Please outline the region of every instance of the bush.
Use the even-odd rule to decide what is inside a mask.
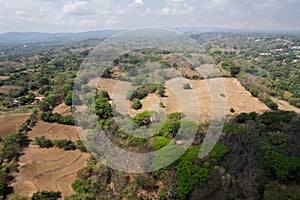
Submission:
[[[151,120],[150,119],[150,114],[152,114],[148,111],[143,111],[145,112],[139,113],[133,118],[133,122],[140,126],[144,126],[150,124]]]
[[[56,200],[62,197],[62,196],[61,192],[57,191],[59,192],[47,191],[39,191],[35,193],[34,193],[32,197],[32,200]]]
[[[76,148],[83,152],[87,152],[87,150],[85,146],[81,140],[77,140],[76,143]]]
[[[230,108],[230,112],[233,113],[235,112],[234,108]]]
[[[277,103],[273,102],[270,98],[266,98],[268,99],[265,99],[265,103],[270,109],[274,110],[278,110],[278,106]]]
[[[53,142],[50,140],[45,138],[45,136],[40,136],[42,137],[35,137],[34,142],[35,145],[38,145],[43,148],[49,148],[54,146]]]
[[[191,89],[191,87],[189,83],[187,83],[183,85],[183,89]]]
[[[132,104],[132,108],[136,110],[140,109],[141,107],[142,109],[142,105],[139,99],[138,98],[134,98],[136,99],[133,99]]]
[[[74,150],[76,149],[76,145],[74,144],[75,143],[69,140],[55,140],[54,142],[55,146],[61,148],[65,150]]]

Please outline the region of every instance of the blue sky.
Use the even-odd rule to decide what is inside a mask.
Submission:
[[[300,0],[194,0],[94,0],[26,0],[22,1],[18,0],[0,0],[0,32],[19,31],[62,32],[72,32],[107,29],[131,29],[145,27],[171,27],[186,26],[209,27],[232,28],[245,29],[288,30],[300,30]]]

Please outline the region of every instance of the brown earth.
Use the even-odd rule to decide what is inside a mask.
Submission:
[[[166,97],[160,97],[155,94],[150,94],[142,100],[143,107],[137,111],[132,109],[129,101],[125,99],[126,93],[130,87],[130,83],[111,79],[101,79],[99,83],[99,88],[108,91],[114,102],[117,106],[117,110],[123,113],[128,113],[133,116],[145,110],[164,110],[165,113],[180,112],[182,104],[190,98],[192,100],[187,94],[192,94],[182,89],[183,86],[186,81],[182,80],[171,80],[166,82]],[[231,115],[243,112],[256,112],[261,113],[270,109],[267,106],[251,95],[240,83],[236,78],[222,78],[221,80],[224,86],[224,94],[214,94],[217,96],[216,101],[220,98],[225,98],[226,102],[226,114]],[[207,81],[213,81],[213,78],[208,80],[189,80],[188,81],[193,89],[189,92],[194,92],[199,105],[201,120],[209,120],[211,113],[211,96],[213,91],[209,92],[208,90]],[[161,101],[166,108],[163,109],[158,106]],[[230,108],[234,109],[236,113],[230,113]],[[189,105],[192,110],[194,105]]]
[[[0,115],[0,137],[3,138],[12,132],[17,130],[17,129],[29,116],[29,114],[11,114],[9,115]]]
[[[64,103],[61,103],[61,104],[54,108],[53,113],[58,113],[62,115],[63,116],[70,115],[72,114],[70,106],[68,106]]]
[[[85,166],[89,155],[87,153],[83,153],[78,150],[72,151],[66,151],[62,149],[56,148],[40,148],[35,145],[31,145],[24,150],[24,154],[20,158],[19,165],[20,163],[19,172],[16,177],[16,181],[12,185],[16,193],[29,197],[34,193],[40,190],[55,191],[61,191],[63,198],[74,193],[70,185],[75,181],[77,175],[77,171]]]
[[[3,85],[5,86],[1,86],[0,89],[0,93],[8,94],[8,92],[12,89],[19,88],[17,86],[13,86]]]
[[[295,111],[296,113],[300,113],[300,109],[294,106],[289,104],[287,101],[281,100],[275,98],[271,98],[274,102],[278,104],[278,108],[281,110],[290,111]]]
[[[0,76],[0,80],[5,80],[9,79],[9,76]]]
[[[34,140],[35,137],[45,136],[48,139],[54,140],[61,139],[65,139],[75,141],[79,139],[76,128],[75,126],[71,126],[58,124],[54,123],[48,123],[41,121],[39,121],[33,129],[33,130],[28,133],[29,138],[33,140]]]

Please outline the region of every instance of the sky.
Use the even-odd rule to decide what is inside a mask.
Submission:
[[[22,0],[0,0],[0,33],[13,31],[18,32],[78,32],[95,30],[114,29],[130,29],[150,27],[183,27],[187,26],[200,27],[212,27],[238,29],[273,30],[300,30],[300,0]]]

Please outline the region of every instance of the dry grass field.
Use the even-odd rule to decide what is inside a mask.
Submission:
[[[132,109],[129,101],[125,99],[126,91],[130,87],[130,83],[109,79],[101,79],[99,83],[99,88],[108,91],[114,102],[117,106],[117,110],[123,113],[126,112],[132,116],[145,110],[162,110],[158,105],[161,101],[165,107],[163,112],[169,113],[176,112],[180,112],[181,110],[180,102],[188,96],[184,96],[185,91],[182,89],[184,82],[176,81],[171,82],[172,80],[166,82],[166,93],[165,97],[160,97],[155,94],[150,94],[145,98],[141,100],[143,107],[137,111]],[[219,94],[221,98],[225,98],[226,102],[226,114],[231,115],[243,112],[256,112],[261,113],[270,109],[267,106],[251,95],[239,82],[236,78],[222,78],[223,86],[224,84],[225,94]],[[189,80],[189,82],[197,99],[200,112],[200,116],[201,120],[207,120],[210,118],[211,110],[211,96],[205,80]],[[234,109],[236,113],[230,113],[230,108]],[[122,100],[115,102],[115,97]],[[172,88],[167,86],[172,84]]]
[[[74,193],[70,185],[75,181],[77,175],[77,171],[84,167],[88,158],[88,153],[83,153],[78,150],[72,151],[66,151],[62,149],[56,148],[48,148],[50,149],[40,148],[35,145],[31,145],[24,150],[24,154],[20,158],[19,165],[20,163],[19,172],[17,175],[16,180],[12,185],[14,189],[14,191],[29,198],[34,193],[40,190],[57,191],[61,191],[63,196],[67,196]]]

